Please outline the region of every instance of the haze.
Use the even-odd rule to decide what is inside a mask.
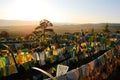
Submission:
[[[120,4],[119,6],[120,0],[0,0],[0,19],[15,20],[35,20],[40,21],[42,19],[47,19],[51,21],[52,22],[69,23],[103,23],[119,23],[120,21]]]

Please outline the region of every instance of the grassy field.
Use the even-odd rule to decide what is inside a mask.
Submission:
[[[67,32],[73,33],[74,32],[80,32],[81,30],[86,31],[92,32],[91,31],[94,27],[94,31],[97,32],[103,32],[101,31],[105,28],[104,27],[103,25],[99,26],[101,25],[97,26],[99,25],[94,26],[96,25],[92,26],[94,25],[54,25],[52,28],[54,29],[55,33],[61,34]],[[34,26],[1,26],[0,29],[0,33],[2,31],[6,31],[10,33],[10,35],[15,36],[21,36],[29,34],[33,31],[34,31],[35,27],[37,27],[37,25],[32,25]],[[109,28],[111,32],[116,32],[116,30],[120,30],[120,27],[116,26],[118,27],[114,26],[110,26]]]

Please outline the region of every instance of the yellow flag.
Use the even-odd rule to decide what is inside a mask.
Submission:
[[[53,55],[57,55],[57,50],[53,50]]]

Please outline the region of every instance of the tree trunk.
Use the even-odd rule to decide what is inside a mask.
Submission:
[[[43,27],[43,33],[45,36],[45,27]]]

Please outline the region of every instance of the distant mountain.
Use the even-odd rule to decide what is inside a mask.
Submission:
[[[32,25],[38,25],[39,22],[37,21],[29,21],[17,20],[0,20],[0,26],[19,26]]]
[[[17,20],[2,20],[1,18],[0,22],[0,26],[30,26],[37,25],[35,26],[39,25],[39,21],[31,21]],[[94,24],[90,23],[83,24],[79,24],[65,23],[57,23],[53,22],[52,21],[53,25],[57,25],[58,27],[58,25],[67,26],[81,26],[86,27],[84,26],[91,27],[101,27],[106,25],[106,23],[98,23]],[[114,27],[112,26],[119,27],[120,27],[120,23],[109,23],[108,22],[109,26]]]
[[[14,20],[0,20],[0,32],[3,31],[13,32],[20,33],[28,34],[32,32],[35,28],[36,27],[39,25],[39,21],[28,21]],[[91,30],[93,27],[97,33],[97,31],[102,31],[104,28],[106,24],[107,23],[98,23],[94,24],[90,23],[86,24],[74,24],[70,23],[72,24],[66,23],[58,23],[52,22],[53,24],[53,29],[54,29],[56,33],[60,33],[71,32],[78,32],[82,30],[80,29],[92,31]],[[117,30],[120,30],[120,23],[108,23],[110,30],[114,32]]]

